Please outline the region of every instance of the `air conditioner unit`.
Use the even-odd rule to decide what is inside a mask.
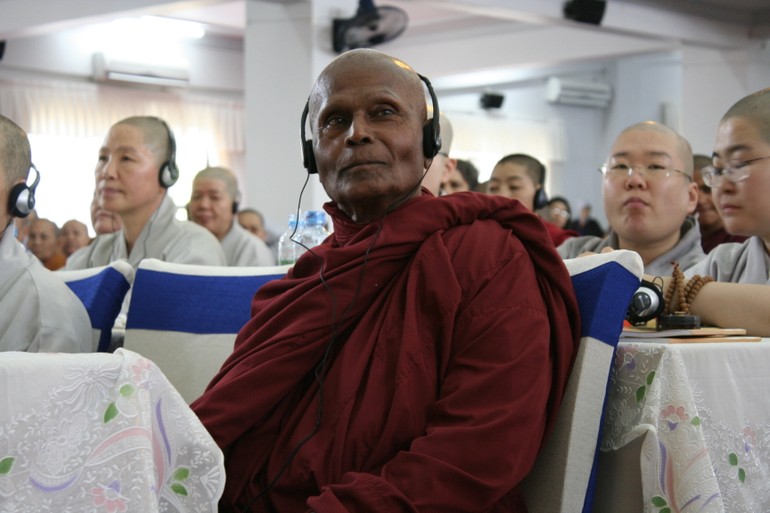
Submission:
[[[546,87],[546,98],[551,103],[604,108],[608,107],[612,99],[612,89],[610,85],[602,82],[596,81],[569,79],[557,77],[550,77],[547,82]]]
[[[189,85],[189,74],[187,69],[180,67],[165,66],[143,63],[113,60],[109,59],[101,52],[93,53],[93,79],[100,82],[109,81],[128,82],[164,86],[183,87]]]

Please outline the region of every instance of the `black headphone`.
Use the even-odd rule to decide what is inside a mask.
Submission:
[[[547,206],[549,200],[545,190],[546,167],[541,163],[539,164],[540,180],[540,186],[537,190],[534,197],[533,204],[533,209],[538,210]]]
[[[168,160],[161,165],[159,172],[159,181],[162,187],[168,188],[175,184],[179,177],[179,171],[175,160],[176,152],[176,146],[174,134],[168,125],[163,119],[156,117],[155,119],[163,125],[168,135],[168,150],[169,155]]]
[[[240,196],[240,192],[236,192],[236,197],[232,203],[232,212],[233,214],[237,214],[239,209]]]
[[[30,170],[34,170],[36,175],[32,184],[20,183],[14,185],[9,194],[9,210],[12,217],[25,218],[34,210],[36,201],[35,196],[35,190],[40,180],[40,174],[34,164],[32,164]]]
[[[661,315],[665,307],[665,303],[662,291],[662,287],[656,283],[642,280],[640,286],[634,294],[628,307],[626,319],[633,325],[641,325]]]
[[[426,86],[431,99],[433,111],[433,116],[429,122],[423,126],[423,152],[426,158],[431,159],[437,155],[441,147],[440,127],[439,118],[439,106],[437,97],[430,81],[422,75],[418,74],[418,76]],[[309,99],[304,106],[301,118],[301,128],[300,132],[301,138],[303,160],[303,164],[308,173],[314,174],[318,172],[313,149],[313,143],[312,139],[306,139],[306,132],[305,127],[309,111]]]

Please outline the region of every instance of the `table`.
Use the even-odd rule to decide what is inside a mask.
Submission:
[[[603,430],[595,512],[611,511],[667,513],[674,512],[710,512],[749,513],[770,511],[770,342],[691,343],[687,344],[619,343],[611,374]]]
[[[197,418],[155,365],[136,353],[119,349],[115,353],[63,354],[0,352],[0,512],[17,513],[48,511],[80,513],[87,512],[215,512],[224,487],[223,455]]]

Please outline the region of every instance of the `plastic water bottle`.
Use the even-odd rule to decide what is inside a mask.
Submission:
[[[303,244],[308,248],[312,248],[321,244],[329,235],[329,233],[326,229],[326,214],[324,211],[313,210],[305,212],[305,228],[302,237]]]
[[[290,214],[288,224],[287,230],[280,236],[278,244],[278,257],[279,265],[293,265],[299,257],[305,250],[300,244],[294,241],[302,241],[303,226],[305,222],[300,222],[298,227],[297,219],[295,214]],[[294,240],[291,239],[292,234],[294,234]]]

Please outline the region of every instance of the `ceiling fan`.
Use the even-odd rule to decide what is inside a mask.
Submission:
[[[357,48],[374,46],[394,39],[403,33],[408,23],[408,15],[404,10],[396,7],[389,6],[375,7],[373,0],[360,0],[357,12],[352,18],[334,18],[332,27],[333,49],[338,53]]]

